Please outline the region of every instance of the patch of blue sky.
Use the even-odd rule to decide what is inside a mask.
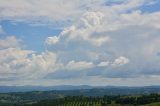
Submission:
[[[3,21],[0,23],[7,34],[8,35],[12,35],[17,37],[15,38],[21,39],[24,43],[25,45],[26,43],[26,49],[29,49],[34,50],[38,52],[40,52],[44,51],[44,43],[45,39],[49,36],[58,35],[61,31],[61,29],[54,29],[49,26],[46,25],[42,26],[43,25],[37,26],[39,25],[35,26],[31,25],[25,23],[19,22],[14,23],[10,21]]]
[[[105,4],[106,6],[110,6],[120,4],[124,2],[124,0],[104,0],[107,2]]]
[[[144,5],[139,8],[143,13],[149,13],[156,12],[160,11],[160,1],[158,0],[154,2],[150,2],[148,5]]]
[[[140,6],[139,8],[135,8],[138,9],[142,11],[142,13],[149,13],[156,12],[160,11],[160,1],[158,0],[151,0],[153,1],[149,1],[145,4],[147,5]],[[106,2],[107,3],[104,5],[109,6],[120,4],[121,4],[127,0],[105,0]],[[131,10],[127,11],[130,12],[130,11]]]

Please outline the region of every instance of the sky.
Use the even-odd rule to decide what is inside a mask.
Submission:
[[[21,86],[25,85],[42,86],[71,85],[81,85],[104,86],[110,85],[115,86],[141,86],[160,85],[160,0],[0,0],[0,86]]]

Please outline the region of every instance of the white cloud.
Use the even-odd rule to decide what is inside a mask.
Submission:
[[[82,2],[80,1],[82,0],[72,0],[68,1],[64,0],[41,0],[37,1],[25,0],[12,0],[14,1],[6,0],[1,0],[0,3],[0,7],[2,11],[0,13],[0,19],[3,20],[24,21],[23,22],[35,23],[42,22],[40,23],[50,24],[54,25],[57,21],[63,23],[63,24],[67,23],[67,20],[71,20],[72,22],[78,18],[85,10],[88,6],[91,7],[93,6],[91,5],[99,5],[105,1],[101,0],[86,0]],[[64,26],[62,24],[60,25]]]
[[[116,67],[124,65],[129,63],[129,59],[123,56],[121,56],[117,58],[113,61],[103,61],[96,65],[99,67]]]
[[[81,42],[87,42],[95,46],[100,46],[105,43],[110,41],[110,37],[106,35],[100,35],[96,34],[95,35],[96,31],[102,23],[102,20],[104,15],[102,13],[98,12],[86,12],[82,17],[80,21],[76,22],[78,23],[76,24],[64,29],[60,34],[61,35],[50,37],[49,36],[46,40],[46,44],[51,45],[51,44],[53,45],[59,42],[60,43],[64,43],[64,41],[66,46],[66,43],[74,41]]]
[[[140,62],[138,58],[145,58],[151,50],[151,48],[153,49],[152,54],[156,52],[158,48],[153,43],[156,40],[150,41],[151,36],[157,38],[159,26],[158,25],[159,21],[157,19],[159,12],[149,13],[143,13],[137,8],[147,2],[143,0],[128,1],[121,4],[110,6],[110,10],[106,5],[103,12],[99,7],[99,11],[89,12],[83,14],[79,21],[75,22],[71,26],[64,29],[60,34],[56,36],[59,42],[54,43],[49,47],[49,51],[55,51],[59,54],[59,59],[63,62],[67,62],[71,60],[80,61],[87,60],[85,61],[90,61],[94,63],[98,63],[95,68],[106,67],[110,70],[117,66],[116,70],[120,70],[120,72],[124,70],[129,71],[133,69],[138,70]],[[149,63],[144,63],[139,70],[143,71],[142,69]],[[150,29],[147,28],[152,28],[155,30],[152,32],[145,32]],[[127,74],[123,76],[116,74],[113,72],[115,76],[126,77]],[[149,59],[146,61],[153,60],[151,56],[148,56]],[[103,69],[104,73],[108,73],[106,69]],[[141,47],[141,50],[136,49]],[[148,45],[147,42],[151,42]],[[106,61],[108,57],[109,61]],[[92,51],[92,56],[90,55]],[[116,57],[120,57],[116,59]],[[153,47],[151,45],[155,46]],[[134,72],[137,73],[139,72]]]
[[[112,65],[115,66],[119,66],[124,65],[128,63],[129,63],[129,59],[125,57],[121,56],[119,58],[115,59],[115,60]]]
[[[104,16],[105,15],[100,12],[86,12],[81,19],[81,21],[85,24],[82,26],[86,27],[90,27],[88,28],[93,27],[99,25],[102,23],[102,20]],[[81,26],[80,25],[80,27],[81,27]]]
[[[6,74],[17,73],[17,76],[19,72],[21,73],[25,73],[25,72],[21,70],[20,72],[19,70],[20,68],[24,69],[25,66],[29,64],[28,63],[31,61],[28,59],[28,55],[32,53],[33,53],[33,51],[23,50],[16,48],[9,48],[1,50],[0,51],[0,68],[1,72],[0,70],[1,75],[0,77],[2,77]],[[7,77],[6,75],[5,77]]]
[[[74,22],[79,19],[79,18],[82,14],[88,10],[91,11],[95,11],[105,12],[107,13],[104,13],[109,15],[112,13],[126,11],[136,8],[144,4],[145,2],[145,0],[127,0],[118,5],[110,6],[106,6],[105,3],[110,1],[102,0],[86,0],[82,2],[81,0],[71,0],[67,1],[63,0],[41,0],[37,1],[25,0],[11,0],[13,1],[7,0],[1,0],[0,3],[1,12],[0,13],[0,19],[3,20],[10,20],[14,21],[27,22],[33,24],[50,24],[54,26],[66,26],[63,24],[71,24],[67,22]],[[92,24],[92,25],[97,24],[99,24],[99,19],[97,18],[96,20],[92,20]],[[84,21],[87,21],[86,23],[87,27],[90,23],[89,24],[87,20],[87,16]],[[96,16],[93,13],[92,16],[90,14],[89,18],[94,17]]]
[[[103,61],[105,62],[100,62],[97,66],[101,67],[105,67],[109,66],[110,62],[106,61],[108,62]]]
[[[26,76],[26,78],[38,79],[42,78],[49,73],[51,73],[52,71],[52,73],[62,68],[63,66],[62,64],[57,62],[57,57],[55,53],[51,52],[45,52],[41,54],[32,54],[32,57],[30,59],[30,67],[29,67],[31,71],[30,73],[29,71],[29,75],[31,76]]]
[[[13,36],[9,36],[4,39],[0,40],[0,74],[1,72],[0,78],[10,78],[14,77],[16,79],[26,79],[30,78],[32,79],[41,78],[43,77],[50,72],[53,72],[58,69],[56,68],[60,69],[61,65],[55,61],[57,57],[55,53],[46,51],[46,52],[38,54],[35,53],[35,51],[27,50],[23,50],[21,44],[22,41]]]
[[[24,79],[29,79],[27,78],[34,79],[41,78],[43,77],[50,72],[53,72],[57,70],[58,67],[58,70],[60,66],[56,62],[56,54],[50,52],[46,52],[41,54],[34,54],[34,52],[32,51],[27,50],[23,50],[16,48],[7,48],[9,49],[0,50],[0,74],[1,72],[0,78],[10,78],[10,75],[12,75],[17,78]],[[30,57],[28,56],[31,55]]]
[[[148,13],[144,14],[140,12],[142,11],[135,11],[129,14],[121,14],[119,22],[122,24],[123,21],[124,25],[123,23],[124,26],[134,25],[143,26],[141,25],[149,26],[157,28],[160,28],[160,23],[158,19],[159,15],[160,17],[160,12]]]
[[[7,61],[9,58],[9,60],[16,59],[26,58],[28,54],[33,53],[33,51],[27,50],[22,50],[19,48],[8,48],[6,49],[0,50],[1,59],[0,59],[3,63],[3,61]]]
[[[59,40],[57,36],[52,36],[54,37],[48,37],[45,42],[47,45],[53,45],[57,43],[58,43]]]
[[[9,36],[3,39],[0,39],[0,49],[2,49],[10,47],[19,47],[21,44],[21,40],[17,39],[13,36]]]
[[[116,5],[112,7],[112,9],[120,12],[122,11],[126,11],[129,10],[134,9],[141,6],[145,3],[145,0],[126,0],[126,2],[125,2],[120,5]]]
[[[74,71],[79,70],[84,70],[89,69],[94,67],[94,64],[92,62],[80,61],[76,62],[73,60],[71,61],[67,64],[65,68],[68,70],[74,70],[72,71],[76,70]]]

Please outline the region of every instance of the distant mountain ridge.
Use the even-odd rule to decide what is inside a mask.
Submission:
[[[88,91],[97,92],[101,92],[108,93],[106,92],[114,93],[118,93],[116,94],[122,93],[126,94],[127,92],[130,93],[141,93],[141,92],[145,93],[150,92],[152,93],[156,92],[160,92],[160,86],[150,86],[136,87],[120,86],[97,86],[81,85],[77,86],[69,85],[62,85],[58,86],[0,86],[0,93],[18,92],[23,92],[40,91],[55,91],[53,90],[58,91],[80,91],[84,92]]]
[[[0,86],[0,93],[16,92],[21,92],[36,91],[43,91],[58,90],[71,90],[86,89],[90,89],[94,88],[94,87],[86,85],[75,86],[69,85],[62,85],[58,86]]]

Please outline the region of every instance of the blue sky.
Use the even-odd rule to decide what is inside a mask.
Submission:
[[[115,85],[122,86],[120,85],[132,86],[155,85],[159,85],[160,75],[160,59],[159,55],[160,51],[160,23],[159,19],[160,15],[160,1],[156,0],[113,0],[115,1],[107,0],[84,0],[84,3],[79,0],[67,0],[69,1],[61,0],[43,0],[39,1],[23,0],[15,0],[11,1],[7,0],[0,0],[0,85],[39,85],[43,86],[58,85]],[[141,83],[137,83],[137,81],[141,81]]]
[[[22,39],[26,45],[27,50],[28,49],[35,50],[39,52],[45,51],[44,50],[44,42],[43,42],[48,35],[56,35],[63,29],[59,29],[51,28],[51,27],[46,25],[44,26],[35,26],[20,22],[21,23],[14,23],[10,21],[6,20],[0,23],[3,28],[8,35],[13,35],[17,37],[18,38]],[[37,42],[34,42],[35,41]]]

